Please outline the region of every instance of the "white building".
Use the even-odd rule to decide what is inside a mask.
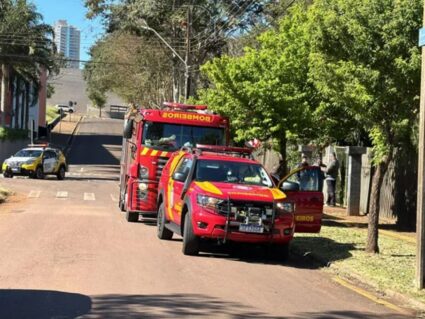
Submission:
[[[55,43],[57,47],[57,51],[63,54],[67,58],[71,60],[77,60],[75,61],[70,61],[67,65],[67,67],[72,68],[79,68],[80,52],[80,30],[74,27],[75,26],[68,25],[66,20],[59,20],[54,24],[55,38]]]

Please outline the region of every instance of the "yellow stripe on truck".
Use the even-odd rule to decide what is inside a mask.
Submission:
[[[270,189],[271,192],[274,199],[274,200],[278,200],[286,198],[286,196],[283,192],[276,188],[274,188]]]
[[[194,183],[204,191],[209,192],[216,195],[223,195],[223,194],[220,189],[219,189],[211,183],[209,182],[196,182]]]
[[[158,154],[158,150],[153,150],[150,155],[152,156],[156,156]]]
[[[141,153],[142,156],[146,155],[148,153],[149,149],[150,148],[145,148],[147,147],[143,148],[142,152]]]

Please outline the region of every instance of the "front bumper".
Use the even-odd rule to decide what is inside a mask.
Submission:
[[[285,244],[292,240],[295,226],[292,214],[284,217],[275,219],[275,222],[273,228],[270,232],[260,233],[239,232],[239,227],[234,223],[228,226],[226,232],[226,217],[220,215],[207,212],[201,209],[194,212],[192,222],[195,235],[203,238],[220,239],[224,239],[237,242],[256,243],[270,243]]]
[[[10,174],[21,176],[29,176],[35,173],[35,172],[37,165],[36,163],[30,164],[20,164],[19,166],[11,168],[8,164],[3,163],[2,167],[2,171],[5,172],[12,173]]]

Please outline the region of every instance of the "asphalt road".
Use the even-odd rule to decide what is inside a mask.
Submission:
[[[9,180],[1,179],[0,183],[16,192],[11,202],[0,205],[0,318],[185,318],[189,317],[214,318],[401,318],[402,316],[333,282],[328,274],[316,268],[301,257],[295,257],[288,264],[277,264],[265,259],[260,249],[247,249],[231,255],[227,250],[215,246],[198,257],[184,256],[181,252],[182,240],[163,241],[157,240],[155,225],[140,223],[127,223],[117,206],[118,190],[118,162],[122,122],[114,120],[85,119],[80,127],[70,153],[71,170],[66,180],[58,181],[53,178],[42,180],[17,179]]]

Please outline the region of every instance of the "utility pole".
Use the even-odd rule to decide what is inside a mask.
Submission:
[[[187,15],[186,37],[186,47],[185,68],[185,101],[187,101],[190,96],[191,90],[191,78],[190,74],[191,56],[191,39],[192,17],[192,6],[190,5],[188,6]]]
[[[418,154],[419,152],[418,165],[418,179],[417,202],[417,225],[416,229],[417,243],[416,266],[416,286],[419,290],[424,288],[424,284],[425,252],[425,156],[424,152],[425,144],[425,45],[425,31],[423,27],[420,31],[419,42],[422,52],[421,80],[420,97],[419,137],[419,147]],[[423,26],[425,26],[425,0],[424,1]]]

